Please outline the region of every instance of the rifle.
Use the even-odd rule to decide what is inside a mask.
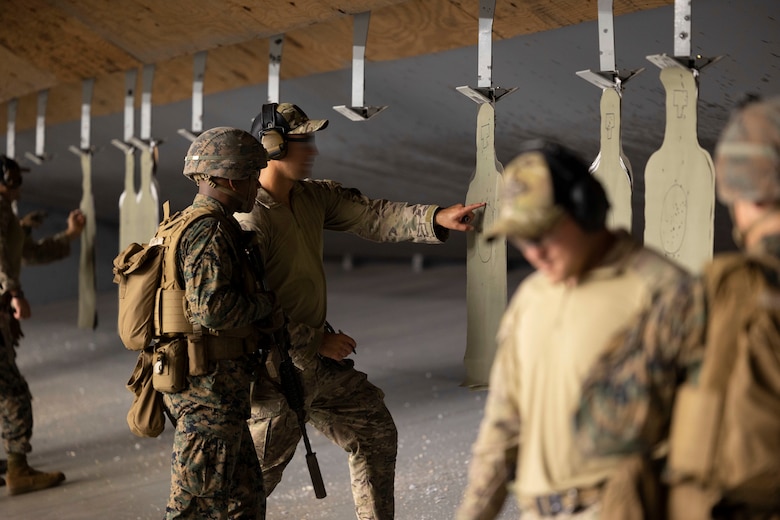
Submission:
[[[316,498],[321,499],[326,497],[326,492],[316,455],[312,450],[306,429],[306,423],[303,391],[300,379],[289,353],[289,339],[286,320],[285,325],[274,334],[275,343],[281,359],[279,370],[283,395],[287,401],[290,408],[295,412],[306,450],[306,461],[315,493]]]
[[[279,371],[281,382],[282,392],[289,406],[296,415],[300,431],[304,442],[306,453],[306,461],[315,493],[316,498],[321,499],[326,497],[326,491],[318,462],[316,457],[316,453],[312,451],[306,428],[306,423],[303,388],[298,374],[289,354],[290,342],[287,326],[288,322],[285,315],[284,325],[278,330],[273,333],[273,340],[280,357]],[[245,249],[249,262],[264,290],[267,290],[260,256],[253,244],[251,233],[244,231]]]

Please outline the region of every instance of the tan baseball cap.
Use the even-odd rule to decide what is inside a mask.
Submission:
[[[285,133],[289,135],[295,135],[312,133],[326,128],[329,122],[327,119],[310,119],[297,105],[289,103],[282,103],[277,106],[276,110],[285,120],[289,128]]]
[[[507,165],[504,171],[500,200],[500,209],[497,221],[486,233],[486,239],[491,240],[501,236],[510,236],[529,239],[537,239],[553,228],[565,213],[565,209],[556,204],[552,173],[543,152],[538,150],[521,153]]]

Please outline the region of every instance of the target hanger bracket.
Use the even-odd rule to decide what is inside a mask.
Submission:
[[[141,119],[140,138],[131,135],[127,140],[137,148],[143,151],[151,151],[164,142],[160,139],[151,138],[152,93],[152,87],[154,78],[155,68],[155,64],[148,64],[143,67],[142,88]]]
[[[704,57],[698,54],[694,56],[691,55],[692,0],[675,0],[674,23],[674,57],[666,54],[647,55],[647,59],[661,69],[673,67],[679,67],[692,70],[696,75],[706,67],[720,60],[724,56]]]
[[[364,102],[365,86],[365,53],[370,17],[370,11],[357,14],[353,17],[354,28],[352,74],[352,106],[345,105],[333,106],[334,110],[353,121],[365,121],[385,110],[388,106],[366,106]]]
[[[505,96],[517,90],[517,87],[506,88],[493,86],[492,81],[492,33],[495,9],[495,0],[480,0],[479,27],[478,54],[478,83],[476,87],[466,86],[455,87],[457,91],[479,104],[489,103],[494,104]]]
[[[600,71],[590,70],[577,71],[576,74],[587,81],[602,89],[613,88],[621,91],[624,84],[642,72],[644,68],[625,71],[618,71],[616,64],[615,39],[614,26],[613,0],[598,0],[598,22]]]
[[[191,129],[187,129],[181,128],[177,130],[177,133],[188,140],[193,141],[203,132],[203,107],[204,83],[207,51],[200,51],[194,55],[193,62],[193,78],[192,101],[192,114]]]
[[[45,152],[45,118],[48,96],[48,89],[38,91],[37,102],[36,132],[35,153],[25,152],[26,158],[37,165],[41,165],[45,161],[51,158],[51,155]]]
[[[69,146],[69,150],[73,153],[80,156],[91,156],[94,151],[90,143],[91,125],[91,110],[92,96],[95,82],[94,78],[82,80],[82,94],[81,115],[80,138],[80,143],[79,147]]]
[[[133,153],[136,148],[130,141],[134,133],[134,112],[135,92],[137,77],[137,69],[129,69],[125,75],[125,90],[123,140],[112,139],[111,143],[126,154]]]
[[[280,103],[280,78],[284,38],[284,34],[278,34],[269,38],[269,54],[267,103]]]

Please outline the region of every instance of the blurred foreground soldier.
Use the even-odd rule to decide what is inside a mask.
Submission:
[[[250,388],[258,341],[252,330],[272,314],[274,300],[269,293],[259,292],[244,247],[241,230],[232,213],[251,210],[257,188],[257,174],[266,164],[265,151],[252,135],[240,129],[217,127],[202,133],[191,145],[185,158],[183,174],[199,185],[193,204],[182,213],[207,211],[207,215],[195,220],[185,228],[175,252],[178,282],[184,289],[187,315],[194,329],[202,332],[201,342],[188,352],[189,366],[185,389],[174,393],[164,393],[164,401],[176,424],[173,449],[171,492],[165,518],[210,519],[265,519],[265,498],[262,475],[247,424],[250,413]]]
[[[610,478],[624,462],[620,456],[583,458],[575,445],[572,427],[573,413],[580,401],[580,385],[589,367],[607,345],[611,337],[653,301],[660,287],[685,275],[681,269],[658,254],[636,244],[624,230],[612,231],[604,227],[609,206],[604,190],[579,158],[563,146],[543,141],[525,142],[520,154],[505,168],[499,219],[487,237],[506,236],[536,270],[523,281],[512,298],[497,333],[498,349],[491,373],[484,417],[472,453],[468,485],[456,517],[460,520],[481,520],[497,518],[509,491],[514,492],[524,520],[550,517],[586,519],[611,518],[642,519],[631,506],[640,500],[624,478]]]
[[[20,284],[20,271],[23,263],[27,265],[47,263],[64,258],[70,254],[70,242],[78,238],[85,224],[85,218],[79,210],[71,211],[68,217],[66,230],[53,236],[35,241],[28,230],[34,226],[29,217],[24,222],[14,214],[13,203],[19,199],[22,180],[20,167],[14,160],[2,155],[0,159],[2,174],[0,181],[0,417],[5,451],[8,457],[6,478],[9,496],[52,487],[66,479],[62,472],[40,472],[28,466],[26,456],[31,450],[30,439],[32,435],[33,421],[30,392],[27,383],[17,367],[15,350],[22,335],[19,320],[30,318],[31,309]]]
[[[333,181],[309,179],[317,151],[314,132],[326,128],[328,120],[310,120],[295,104],[265,104],[253,123],[252,133],[263,142],[271,160],[261,173],[256,205],[251,213],[237,216],[243,228],[257,233],[268,283],[291,322],[291,358],[300,371],[308,422],[348,453],[357,519],[388,520],[394,518],[394,480],[397,446],[397,429],[385,404],[383,391],[367,380],[366,374],[356,370],[349,356],[356,352],[356,341],[349,336],[328,328],[326,322],[327,300],[322,254],[324,229],[347,232],[378,242],[410,241],[435,244],[447,239],[448,229],[468,231],[474,228],[466,223],[474,218],[473,210],[484,204],[456,205],[447,208],[370,199],[355,189],[348,189]],[[282,472],[292,458],[302,435],[295,415],[281,392],[278,379],[257,381],[254,387],[251,430],[264,473],[266,492],[270,494],[282,478]]]
[[[731,210],[735,239],[742,252],[718,254],[697,278],[666,291],[594,367],[584,387],[582,405],[576,420],[583,446],[591,453],[646,453],[668,437],[669,448],[665,479],[669,485],[669,520],[738,519],[780,519],[780,289],[780,96],[766,101],[749,103],[732,116],[715,149],[716,188],[719,200]]]

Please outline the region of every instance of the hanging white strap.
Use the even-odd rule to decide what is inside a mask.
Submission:
[[[267,97],[268,103],[279,103],[280,95],[280,73],[282,58],[282,54],[284,38],[284,34],[273,35],[269,40],[269,57],[268,80],[268,93]]]
[[[15,132],[16,118],[18,103],[18,98],[14,98],[9,100],[7,108],[7,131],[6,156],[10,158],[15,158]]]

